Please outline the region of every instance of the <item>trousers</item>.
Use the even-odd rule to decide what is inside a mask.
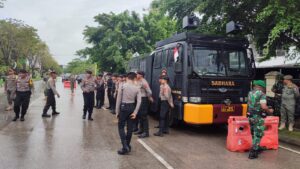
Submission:
[[[95,96],[94,92],[90,92],[86,93],[83,93],[84,103],[83,112],[83,114],[85,117],[88,111],[88,113],[89,118],[91,118],[93,111],[94,104],[95,100]]]
[[[139,112],[139,117],[140,129],[142,132],[149,133],[149,125],[148,114],[148,110],[149,102],[148,97],[143,97],[142,100]]]
[[[18,117],[20,116],[20,109],[21,111],[21,117],[24,117],[27,112],[27,110],[29,106],[31,94],[31,91],[22,92],[18,92],[17,90],[16,95],[14,107],[14,111],[17,118]]]
[[[130,117],[130,116],[133,112],[135,108],[135,104],[122,104],[121,106],[119,115],[118,120],[118,128],[119,134],[121,141],[121,142],[123,146],[127,144],[128,145],[130,145],[131,140],[132,136],[133,126],[133,121]],[[125,132],[125,125],[127,129],[127,130],[126,134]]]
[[[162,132],[168,132],[169,128],[169,113],[170,107],[168,101],[163,100],[161,101],[160,110],[160,114],[159,127],[159,131]]]
[[[47,93],[47,97],[46,104],[44,107],[43,111],[43,115],[46,115],[48,110],[49,110],[50,106],[51,107],[53,112],[56,112],[56,102],[55,95],[52,90],[53,89],[48,89]]]
[[[249,120],[250,127],[251,131],[252,139],[252,149],[257,150],[261,147],[259,146],[262,138],[264,135],[265,126],[264,125],[264,118],[259,115],[255,114],[248,118]]]

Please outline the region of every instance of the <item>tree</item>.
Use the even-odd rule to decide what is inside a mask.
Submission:
[[[61,72],[61,69],[57,62],[53,58],[50,53],[48,47],[39,37],[36,29],[30,26],[23,23],[22,21],[10,19],[11,20],[0,20],[0,56],[1,60],[0,65],[1,70],[3,70],[16,64],[17,62],[17,67],[20,68],[26,69],[28,62],[29,64],[29,68],[34,78],[35,76],[35,71],[39,66],[42,71],[43,67],[51,66],[48,68],[53,68],[59,72]]]
[[[129,59],[131,58],[134,53],[142,54],[151,52],[153,50],[155,42],[171,35],[175,29],[175,22],[167,17],[159,14],[158,10],[151,9],[150,14],[145,16],[141,19],[137,13],[126,11],[119,14],[110,13],[108,14],[103,13],[96,16],[95,21],[100,25],[96,27],[86,27],[84,34],[86,41],[92,45],[92,47],[86,48],[77,52],[78,55],[87,58],[98,65],[102,71],[110,71],[122,73],[125,72],[125,68]]]
[[[77,74],[81,74],[86,72],[86,70],[93,70],[94,66],[95,65],[86,60],[82,60],[78,58],[76,59],[75,59],[68,63],[68,64],[65,70],[66,73]]]
[[[201,21],[199,28],[195,31],[203,33],[225,35],[225,29],[226,23],[232,20],[244,25],[244,29],[240,36],[251,35],[257,48],[265,57],[265,59],[275,55],[275,49],[284,47],[286,48],[293,45],[297,46],[299,50],[299,26],[300,28],[299,16],[300,0],[289,0],[285,1],[279,0],[268,0],[264,1],[256,0],[210,0],[211,1],[203,0],[157,0],[152,3],[152,6],[159,6],[160,11],[178,20],[178,25],[181,25],[181,21],[183,17],[192,13],[196,13],[200,17]]]

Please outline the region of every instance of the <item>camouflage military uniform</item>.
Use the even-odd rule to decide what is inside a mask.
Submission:
[[[299,91],[298,87],[294,84],[293,83],[285,86],[284,86],[282,94],[281,114],[281,123],[285,123],[288,119],[288,121],[290,124],[294,124],[294,116],[296,103],[296,99],[299,95]]]
[[[262,136],[263,138],[265,128],[264,126],[264,122],[263,113],[261,107],[261,103],[266,103],[266,95],[260,90],[254,89],[248,93],[248,117],[251,129],[252,139],[252,148],[253,150],[257,150],[261,147],[259,147]]]

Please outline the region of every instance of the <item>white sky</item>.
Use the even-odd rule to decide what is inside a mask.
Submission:
[[[59,63],[64,65],[76,57],[75,52],[80,49],[85,48],[87,45],[83,39],[83,31],[86,25],[92,26],[95,25],[93,17],[100,13],[107,13],[111,12],[119,13],[125,10],[135,11],[142,14],[144,9],[148,9],[152,0],[7,0],[4,4],[4,8],[0,9],[0,19],[12,18],[22,20],[27,24],[36,28],[42,40],[46,42],[50,49],[50,51]]]

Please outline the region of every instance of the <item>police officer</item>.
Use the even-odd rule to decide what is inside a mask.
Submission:
[[[9,69],[8,72],[8,74],[6,78],[4,88],[5,92],[7,95],[7,100],[9,105],[8,106],[6,109],[6,111],[9,111],[13,109],[12,105],[13,103],[14,97],[15,99],[16,89],[16,76],[13,69]]]
[[[149,137],[149,130],[148,113],[149,101],[153,103],[152,92],[148,83],[144,78],[145,74],[143,71],[138,71],[137,74],[137,83],[140,88],[141,92],[142,102],[141,100],[141,105],[138,115],[139,113],[138,118],[140,125],[140,130],[136,133],[140,135],[137,137],[142,138]]]
[[[51,106],[52,108],[52,115],[54,116],[59,114],[60,113],[56,111],[56,104],[55,95],[57,95],[58,99],[60,96],[56,89],[56,79],[57,75],[55,71],[51,71],[50,74],[50,78],[48,80],[46,85],[47,95],[46,105],[44,107],[42,117],[44,118],[48,118],[52,116],[50,115],[48,115],[47,112]]]
[[[257,81],[253,81],[253,86],[254,84],[253,90],[249,92],[248,97],[248,111],[247,116],[249,120],[251,130],[252,138],[252,148],[250,151],[249,155],[249,159],[253,159],[258,157],[258,153],[263,149],[259,146],[260,144],[261,138],[263,137],[265,128],[264,125],[264,117],[267,115],[264,113],[273,113],[273,109],[269,109],[267,105],[267,102],[265,93],[265,89],[266,85],[264,81],[260,80],[255,80]]]
[[[140,90],[138,86],[134,84],[134,80],[136,79],[136,73],[130,72],[127,77],[127,82],[122,85],[119,86],[119,91],[117,96],[116,107],[116,115],[118,118],[118,128],[121,141],[122,145],[122,149],[118,150],[118,154],[123,155],[127,154],[131,151],[131,147],[130,145],[132,134],[133,121],[136,117],[141,104],[141,94]],[[127,123],[127,133],[125,133],[125,126]]]
[[[280,130],[284,129],[287,121],[288,121],[289,125],[289,131],[293,131],[294,121],[294,117],[296,102],[297,97],[299,97],[299,89],[292,81],[293,77],[291,75],[287,75],[285,76],[284,77],[284,82],[283,80],[284,85],[283,92],[282,90],[281,117],[281,124],[279,128],[279,130]]]
[[[34,88],[32,80],[30,77],[27,73],[27,71],[22,69],[22,70],[19,71],[18,78],[16,84],[16,95],[14,107],[15,116],[13,120],[13,121],[17,121],[19,119],[20,115],[20,108],[22,109],[21,112],[21,116],[20,121],[24,121],[25,119],[25,115],[29,106],[30,99],[31,95],[32,92],[30,91]]]
[[[90,70],[86,71],[86,76],[81,83],[81,88],[83,92],[84,103],[83,114],[83,119],[86,119],[86,115],[88,111],[88,120],[92,121],[93,120],[92,116],[95,99],[95,93],[94,93],[97,81],[96,80],[92,75],[92,71],[88,71]]]
[[[276,115],[280,116],[281,100],[282,91],[284,86],[283,81],[283,76],[282,74],[278,74],[276,77],[276,82],[273,86],[272,89],[272,93],[273,91],[275,95],[273,104],[274,110],[274,115]]]
[[[102,73],[101,75],[100,73],[97,77],[96,92],[97,90],[96,97],[96,108],[100,109],[104,104],[105,88],[103,77]]]
[[[160,106],[160,114],[159,127],[159,131],[153,135],[157,136],[163,136],[163,134],[167,134],[169,133],[168,126],[169,124],[168,119],[170,108],[174,108],[173,100],[170,87],[168,84],[169,78],[166,76],[161,76],[160,79],[161,84],[160,87],[160,92],[159,96],[161,101]]]
[[[113,104],[113,81],[111,75],[112,75],[111,73],[107,73],[107,79],[108,77],[107,82],[107,86],[106,84],[107,88],[107,95],[109,104],[109,108],[108,106],[107,109],[112,110]]]
[[[112,96],[111,100],[112,104],[111,112],[112,114],[116,114],[115,110],[116,108],[116,99],[117,95],[115,94],[117,94],[118,80],[118,74],[113,74],[112,79],[112,89],[111,93],[112,91]]]

